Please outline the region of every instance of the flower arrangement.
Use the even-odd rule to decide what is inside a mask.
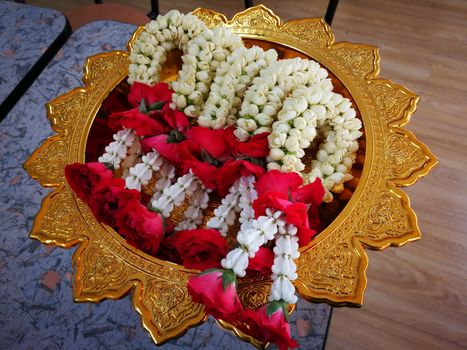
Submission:
[[[218,319],[238,325],[240,330],[262,341],[275,343],[282,349],[297,347],[297,343],[290,337],[287,306],[297,302],[293,281],[297,278],[295,260],[300,256],[299,248],[308,244],[318,232],[319,224],[318,208],[322,202],[332,201],[332,192],[352,178],[350,171],[355,158],[362,126],[349,100],[334,92],[327,71],[314,61],[300,58],[280,60],[274,50],[265,51],[258,47],[244,48],[241,38],[223,27],[209,29],[193,15],[172,11],[148,23],[136,42],[130,55],[128,107],[115,109],[108,117],[108,126],[116,133],[97,162],[66,165],[65,174],[71,188],[89,207],[98,220],[114,228],[131,245],[151,255],[202,271],[188,282],[188,290],[194,302],[203,304],[207,313]],[[251,273],[271,276],[272,284],[269,303],[256,310],[245,309],[237,294],[237,279]],[[166,56],[173,49],[181,49],[183,63],[176,80],[169,84],[158,81]],[[305,153],[316,152],[316,159],[305,164]],[[217,208],[211,213],[207,205],[219,198]],[[182,217],[175,220],[174,213],[183,207]]]

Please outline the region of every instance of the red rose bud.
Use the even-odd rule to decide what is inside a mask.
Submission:
[[[242,320],[244,325],[241,329],[243,332],[263,342],[275,343],[280,350],[285,350],[298,347],[298,343],[290,337],[290,326],[288,322],[288,316],[285,303],[279,302],[271,302],[254,311],[246,310],[242,316]]]
[[[65,176],[67,181],[71,188],[80,199],[87,203],[89,203],[93,190],[104,181],[112,179],[112,172],[101,163],[96,162],[83,164],[78,163],[70,164],[65,167]]]
[[[237,294],[236,285],[236,280],[235,275],[232,270],[220,270],[215,269],[208,270],[198,275],[191,277],[188,283],[188,290],[194,302],[204,304],[206,313],[211,315],[217,319],[221,319],[230,322],[239,320],[241,315],[245,311]]]
[[[227,243],[224,237],[221,236],[220,232],[214,229],[193,229],[176,232],[173,238],[172,244],[175,246],[180,256],[184,267],[202,270],[213,268],[220,267],[220,261],[226,256],[228,249]]]
[[[119,232],[124,235],[127,242],[133,246],[146,252],[154,255],[158,252],[159,246],[164,236],[164,227],[162,217],[157,213],[150,211],[136,200],[129,201],[129,202],[115,214],[117,225]]]

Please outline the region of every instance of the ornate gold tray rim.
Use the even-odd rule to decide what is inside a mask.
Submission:
[[[398,246],[420,238],[416,217],[410,207],[408,196],[397,187],[410,185],[430,171],[437,162],[433,154],[410,132],[402,128],[409,120],[416,108],[418,96],[389,80],[378,78],[380,60],[377,48],[367,45],[343,42],[334,44],[334,37],[328,25],[321,19],[307,18],[284,23],[268,9],[260,5],[237,14],[230,22],[222,15],[210,10],[198,9],[194,12],[210,26],[225,25],[244,37],[281,43],[314,58],[335,74],[353,96],[362,116],[367,136],[366,159],[360,183],[347,206],[334,222],[303,250],[299,263],[301,267],[296,285],[300,294],[308,300],[323,301],[337,305],[361,305],[366,284],[365,270],[369,261],[362,247],[381,250],[389,245]],[[102,231],[103,226],[93,220],[88,209],[80,202],[75,200],[64,180],[63,165],[76,161],[84,161],[84,152],[90,127],[103,99],[126,76],[120,72],[128,65],[126,52],[116,51],[89,57],[84,68],[84,87],[75,89],[51,101],[46,107],[53,129],[59,134],[49,137],[24,165],[26,170],[45,187],[56,187],[55,191],[45,198],[30,235],[44,243],[59,245],[66,248],[80,244],[72,259],[75,271],[74,297],[76,301],[100,301],[107,298],[115,299],[123,297],[132,289],[134,306],[141,315],[144,326],[157,344],[181,334],[191,327],[204,321],[206,317],[201,307],[193,307],[192,314],[172,327],[161,327],[154,318],[159,314],[146,301],[148,285],[154,275],[150,270],[157,270],[153,265],[169,270],[183,283],[192,271],[171,263],[161,261],[135,250],[114,234],[112,229],[105,227],[106,236],[127,252],[116,257],[120,264],[132,266],[131,278],[106,288],[85,288],[83,279],[91,272],[85,258],[99,246],[102,251],[111,249],[102,245],[102,241],[94,236],[93,231]],[[351,214],[360,202],[370,180],[377,184],[387,203],[406,222],[407,232],[377,235],[369,229],[370,235]],[[347,283],[353,288],[346,292],[346,286],[338,286],[345,291],[314,287],[313,269],[320,268],[320,259],[326,260],[326,251],[335,249],[329,237],[338,245],[344,242],[343,256],[351,256],[354,269]],[[54,205],[62,195],[78,211],[81,222],[78,232],[66,232],[49,221],[60,218]],[[83,98],[81,111],[75,112],[75,119],[87,113],[83,128],[75,128],[68,122],[74,118],[62,114],[69,101],[75,101]],[[393,137],[403,151],[396,160],[408,163],[410,168],[401,170],[387,150]],[[50,156],[52,150],[63,147],[67,152],[62,152],[59,161]],[[126,254],[138,255],[139,259],[121,259]],[[140,27],[130,40],[129,49],[142,28]],[[390,169],[389,173],[375,170],[375,164],[381,169]],[[44,171],[44,164],[51,167],[52,171]],[[222,324],[238,333],[233,326]],[[410,156],[417,156],[415,162]],[[343,235],[336,238],[336,232]]]

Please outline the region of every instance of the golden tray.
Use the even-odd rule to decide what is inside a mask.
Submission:
[[[317,61],[329,70],[339,91],[351,99],[363,122],[364,135],[357,161],[358,168],[353,173],[359,181],[350,187],[353,193],[350,199],[337,196],[336,202],[345,204],[336,218],[308,246],[301,248],[301,255],[297,262],[299,276],[295,284],[300,295],[310,301],[326,302],[335,305],[361,305],[366,284],[365,272],[368,260],[363,248],[378,249],[400,245],[421,238],[416,217],[410,206],[408,197],[399,187],[411,185],[430,171],[437,162],[435,156],[410,132],[402,128],[409,120],[416,107],[419,97],[405,88],[388,80],[379,78],[379,57],[377,47],[343,42],[336,43],[330,28],[322,19],[310,18],[289,21],[285,23],[270,10],[260,5],[239,13],[229,20],[223,15],[207,9],[197,9],[194,13],[210,27],[222,25],[230,28],[247,42],[258,44],[264,47],[276,47],[282,57],[294,56],[309,57]],[[196,271],[152,257],[131,247],[112,229],[98,222],[84,203],[76,199],[63,177],[65,164],[85,161],[85,150],[90,129],[103,101],[127,76],[129,60],[127,51],[114,51],[89,57],[84,68],[84,87],[77,88],[51,101],[47,106],[48,114],[52,127],[57,133],[46,140],[24,164],[28,173],[45,187],[51,187],[55,190],[45,198],[35,220],[30,236],[46,244],[53,244],[66,248],[79,245],[73,257],[74,273],[74,300],[97,302],[107,299],[119,299],[132,291],[133,305],[142,318],[142,322],[157,345],[181,335],[188,329],[206,320],[203,306],[193,303],[187,291],[187,281]],[[239,294],[243,302],[253,307],[266,303],[270,281],[263,279],[243,279],[239,285]],[[175,60],[169,61],[165,74],[167,79],[178,70]],[[260,346],[255,340],[240,333],[233,326],[221,322],[224,327],[234,330],[241,338]],[[132,37],[128,49],[141,31],[141,26]]]

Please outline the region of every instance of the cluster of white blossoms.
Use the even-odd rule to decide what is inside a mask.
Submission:
[[[164,189],[170,186],[174,182],[175,174],[175,167],[169,162],[165,161],[161,166],[157,174],[157,180],[156,180],[153,188],[154,192],[153,196],[151,198],[150,203],[160,198],[163,194]]]
[[[141,187],[147,185],[153,176],[154,173],[158,171],[164,162],[164,160],[157,151],[153,151],[145,154],[142,158],[142,162],[135,165],[129,169],[129,174],[125,179],[126,187],[129,189],[135,189],[141,192]]]
[[[202,223],[203,217],[203,210],[207,208],[209,200],[209,196],[210,190],[206,189],[202,183],[199,183],[198,188],[194,191],[189,200],[188,204],[188,208],[184,211],[183,215],[183,219],[175,228],[176,231],[184,230],[195,229]]]
[[[305,176],[305,181],[312,182],[318,177],[322,179],[323,187],[329,191],[335,186],[343,183],[353,178],[350,171],[355,160],[359,146],[358,139],[362,134],[360,130],[362,126],[361,120],[356,117],[356,111],[351,107],[351,103],[349,99],[343,98],[340,94],[330,93],[328,101],[324,105],[326,111],[324,120],[318,122],[318,133],[323,136],[324,141],[320,144],[316,157],[311,163],[312,171]],[[330,194],[328,191],[327,195],[329,198]]]
[[[159,74],[162,69],[162,64],[165,62],[167,53],[176,48],[186,50],[187,43],[206,28],[205,24],[195,16],[191,14],[181,14],[178,10],[173,10],[164,15],[160,15],[154,20],[148,23],[138,37],[133,46],[130,56],[129,74],[128,81],[131,84],[136,81],[151,85],[159,81]]]
[[[139,137],[134,133],[132,129],[124,129],[119,131],[115,134],[113,136],[114,141],[105,147],[105,153],[97,159],[101,163],[110,165],[114,169],[120,169],[120,162],[127,157],[129,149],[133,146],[139,149]]]
[[[206,226],[210,228],[217,229],[224,237],[227,235],[229,227],[233,225],[235,221],[237,212],[240,212],[239,221],[241,223],[245,223],[253,219],[254,219],[254,211],[252,207],[252,203],[257,197],[257,193],[254,188],[255,178],[254,176],[244,176],[239,179],[230,187],[229,192],[222,200],[218,208],[215,209],[213,215],[207,222]]]
[[[223,237],[227,236],[228,228],[234,224],[236,218],[236,214],[240,209],[238,204],[241,194],[239,190],[240,178],[229,188],[229,192],[222,200],[219,206],[214,211],[213,215],[205,225],[210,228],[216,229],[220,232]]]
[[[276,61],[263,70],[260,71],[260,75],[253,79],[253,83],[249,86],[247,90],[239,112],[240,118],[237,119],[237,128],[234,134],[242,141],[246,141],[250,136],[261,133],[271,131],[271,126],[278,114],[286,97],[297,88],[304,85],[310,85],[327,78],[327,71],[319,67],[319,64],[314,61],[298,58]]]
[[[275,246],[273,250],[275,255],[274,262],[272,268],[272,277],[273,283],[271,287],[270,301],[280,301],[282,300],[290,304],[294,304],[297,302],[297,298],[295,294],[295,288],[292,283],[297,277],[295,260],[300,256],[297,233],[297,229],[294,225],[288,224],[284,226],[280,226],[278,236],[275,241]]]
[[[198,178],[190,172],[178,178],[174,184],[167,187],[163,190],[162,195],[158,198],[151,201],[151,205],[152,209],[156,210],[161,213],[162,217],[169,217],[174,208],[181,205],[185,199],[186,196],[191,196],[194,192],[200,185],[200,182]]]
[[[300,159],[305,155],[305,151],[311,144],[317,135],[316,125],[324,122],[326,118],[326,109],[322,106],[329,101],[332,94],[332,86],[326,78],[308,86],[304,85],[297,88],[292,92],[291,96],[285,99],[283,106],[277,117],[277,121],[272,124],[272,131],[268,138],[270,151],[268,162],[268,169],[274,169],[286,172],[296,171],[301,172],[306,168]]]
[[[240,246],[230,251],[227,255],[221,262],[222,267],[226,269],[232,269],[237,276],[244,277],[249,263],[249,258],[254,258],[260,247],[269,241],[274,239],[275,235],[279,232],[279,227],[285,226],[285,221],[280,218],[282,214],[280,211],[274,212],[268,208],[265,216],[260,216],[256,219],[251,220],[243,223],[240,230],[237,235],[237,242]]]
[[[229,28],[221,27],[217,27],[212,29],[205,28],[202,32],[187,43],[185,52],[182,58],[183,63],[178,75],[177,80],[172,83],[172,88],[174,91],[172,98],[173,106],[184,112],[187,116],[194,117],[199,116],[209,94],[211,84],[214,79],[216,71],[220,66],[232,53],[235,49],[242,46],[242,42],[240,36],[232,33]]]
[[[259,47],[255,46],[248,49],[243,46],[239,46],[225,61],[223,61],[215,73],[215,77],[212,83],[207,101],[204,105],[204,109],[197,120],[198,125],[215,129],[220,129],[228,125],[236,124],[236,115],[243,99],[246,88],[249,86],[254,77],[258,75],[260,71],[273,63],[277,60],[277,52],[274,50],[265,51]]]
[[[171,107],[181,110],[190,117],[197,117],[196,122],[200,126],[220,129],[228,125],[236,125],[235,135],[241,141],[245,141],[252,136],[264,132],[271,132],[268,138],[270,151],[267,161],[268,170],[276,169],[285,172],[297,172],[301,174],[305,182],[311,182],[319,176],[325,188],[327,201],[333,198],[329,191],[352,178],[350,171],[356,157],[361,124],[349,100],[333,92],[333,86],[326,70],[313,60],[298,58],[279,60],[276,50],[265,51],[259,47],[245,48],[240,37],[224,27],[208,28],[192,14],[184,15],[175,10],[170,12],[148,23],[136,41],[130,56],[131,60],[129,82],[140,81],[152,84],[158,81],[161,68],[167,53],[176,48],[183,49],[183,64],[176,81],[170,85],[174,91]],[[304,154],[312,146],[318,149],[316,160],[311,161],[311,172],[305,173]],[[114,145],[110,151],[114,154],[118,151]]]
[[[239,187],[239,191],[241,194],[239,201],[240,212],[239,221],[241,224],[246,223],[254,219],[254,211],[251,205],[258,196],[256,189],[254,187],[255,177],[250,175],[251,176],[245,176],[240,178]]]

